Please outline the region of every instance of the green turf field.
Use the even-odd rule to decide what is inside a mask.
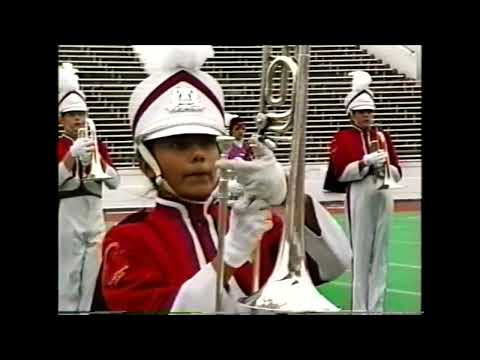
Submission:
[[[421,248],[420,213],[416,212],[396,212],[393,219],[391,236],[389,248],[389,257],[388,280],[385,311],[388,313],[397,312],[420,312],[421,300]],[[319,287],[319,291],[331,301],[343,310],[351,310],[351,274],[350,270],[334,281]],[[345,229],[345,219],[343,215],[335,215],[338,221]]]

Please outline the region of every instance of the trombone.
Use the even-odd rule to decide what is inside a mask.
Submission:
[[[218,313],[223,310],[222,304],[224,271],[224,248],[227,220],[228,212],[229,192],[228,183],[231,176],[231,171],[222,169],[220,172],[218,197],[219,203],[219,210],[217,230],[218,230],[218,243],[219,269],[216,280],[215,311]],[[235,139],[233,136],[217,136],[216,140],[221,153],[221,158],[226,159],[229,151]]]
[[[260,108],[260,112],[257,116],[257,126],[260,137],[269,147],[275,143],[271,140],[288,140],[293,142],[290,157],[290,168],[287,195],[285,223],[277,257],[275,265],[271,275],[261,289],[255,292],[251,296],[239,299],[239,303],[251,309],[281,312],[321,312],[340,311],[337,307],[324,298],[316,289],[307,271],[304,240],[305,139],[307,104],[309,49],[309,45],[301,45],[296,47],[295,60],[288,56],[288,46],[284,46],[282,55],[276,57],[270,62],[271,46],[263,46],[263,61]],[[292,74],[293,83],[292,102],[291,107],[282,113],[265,112],[267,104],[272,105],[284,104],[287,97],[287,91],[288,69]],[[272,96],[273,78],[278,69],[282,71],[281,85],[281,96],[277,98]],[[258,286],[259,256],[259,250],[257,250],[255,264],[254,281]],[[266,131],[272,131],[280,135],[272,136],[266,136]],[[292,137],[284,135],[293,128]]]
[[[107,180],[112,178],[104,172],[101,163],[101,157],[98,148],[98,142],[96,132],[96,128],[94,122],[88,117],[85,119],[86,123],[86,127],[78,129],[78,137],[81,138],[82,137],[91,138],[94,143],[94,150],[92,153],[91,169],[89,175],[81,175],[81,181],[102,181]]]
[[[291,142],[293,137],[284,135],[293,128],[293,114],[295,110],[295,97],[296,91],[295,86],[297,81],[298,69],[297,63],[293,58],[289,56],[289,46],[285,44],[282,48],[282,55],[274,57],[272,55],[272,46],[267,45],[263,46],[262,61],[261,86],[259,105],[259,112],[256,118],[257,133],[266,145],[273,150],[277,147],[275,141],[282,141]],[[252,255],[253,271],[252,292],[256,292],[259,290],[260,274],[260,267],[261,251],[259,245]],[[276,112],[270,112],[266,113],[267,105],[280,106],[284,105],[288,97],[288,79],[289,71],[291,74],[293,91],[291,96],[293,101],[288,109],[280,113]],[[274,77],[279,69],[281,72],[279,96],[275,97],[273,93],[273,89]],[[267,131],[276,133],[279,135],[265,135]],[[295,52],[298,60],[298,46]]]

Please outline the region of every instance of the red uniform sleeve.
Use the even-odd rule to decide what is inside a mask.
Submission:
[[[60,142],[57,142],[57,163],[60,163],[63,159],[69,150],[70,145],[69,147],[65,142],[62,141],[58,141]]]
[[[361,160],[363,154],[355,148],[355,144],[350,137],[350,133],[344,132],[338,132],[334,137],[331,143],[330,148],[330,156],[333,172],[336,179],[339,179],[342,174],[347,166],[351,163],[355,161]]]
[[[395,166],[398,170],[401,177],[402,175],[402,170],[399,164],[398,156],[397,155],[392,141],[390,135],[384,132],[386,143],[387,141],[387,145],[388,151],[390,164]]]
[[[103,297],[109,310],[116,311],[141,312],[168,312],[182,284],[172,285],[165,276],[161,262],[154,261],[148,250],[142,246],[142,232],[134,225],[125,225],[112,228],[106,236],[103,245],[103,268],[101,277]]]
[[[57,143],[57,164],[60,165],[60,163],[64,158],[68,152],[72,144],[73,143],[69,142],[60,140]],[[76,176],[77,168],[77,164],[78,163],[74,162],[72,170],[72,177]],[[68,180],[69,179],[65,179],[64,181]]]

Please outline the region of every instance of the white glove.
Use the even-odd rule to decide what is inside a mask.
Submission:
[[[240,197],[242,195],[243,191],[243,186],[239,184],[236,180],[237,179],[230,179],[228,183],[228,188],[232,198],[236,199]]]
[[[86,158],[87,155],[90,155],[93,150],[94,146],[94,145],[93,141],[87,138],[78,138],[72,145],[70,148],[70,152],[73,158]]]
[[[91,164],[92,160],[92,154],[90,153],[86,153],[86,154],[79,157],[80,161],[81,162],[83,166],[89,166]]]
[[[218,160],[216,164],[218,168],[227,169],[232,169],[235,173],[237,182],[244,187],[244,193],[248,199],[262,199],[272,206],[280,205],[286,199],[287,188],[286,177],[281,165],[277,161],[272,151],[255,137],[250,140],[255,157],[253,161],[245,161],[240,159],[224,160]]]
[[[268,204],[264,200],[258,199],[252,202],[243,195],[240,199],[235,202],[231,212],[229,230],[225,237],[224,262],[230,266],[237,268],[244,264],[248,260],[254,249],[258,247],[262,238],[264,233],[273,227],[272,216],[271,212],[268,208]]]
[[[372,165],[377,168],[382,166],[385,164],[386,160],[386,153],[380,150],[369,154],[365,154],[362,159],[368,166]]]

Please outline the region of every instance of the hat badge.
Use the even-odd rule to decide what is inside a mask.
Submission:
[[[178,86],[173,89],[171,98],[171,102],[167,109],[170,113],[183,112],[197,112],[201,111],[205,108],[201,103],[197,93],[193,89],[189,87],[183,86]]]

